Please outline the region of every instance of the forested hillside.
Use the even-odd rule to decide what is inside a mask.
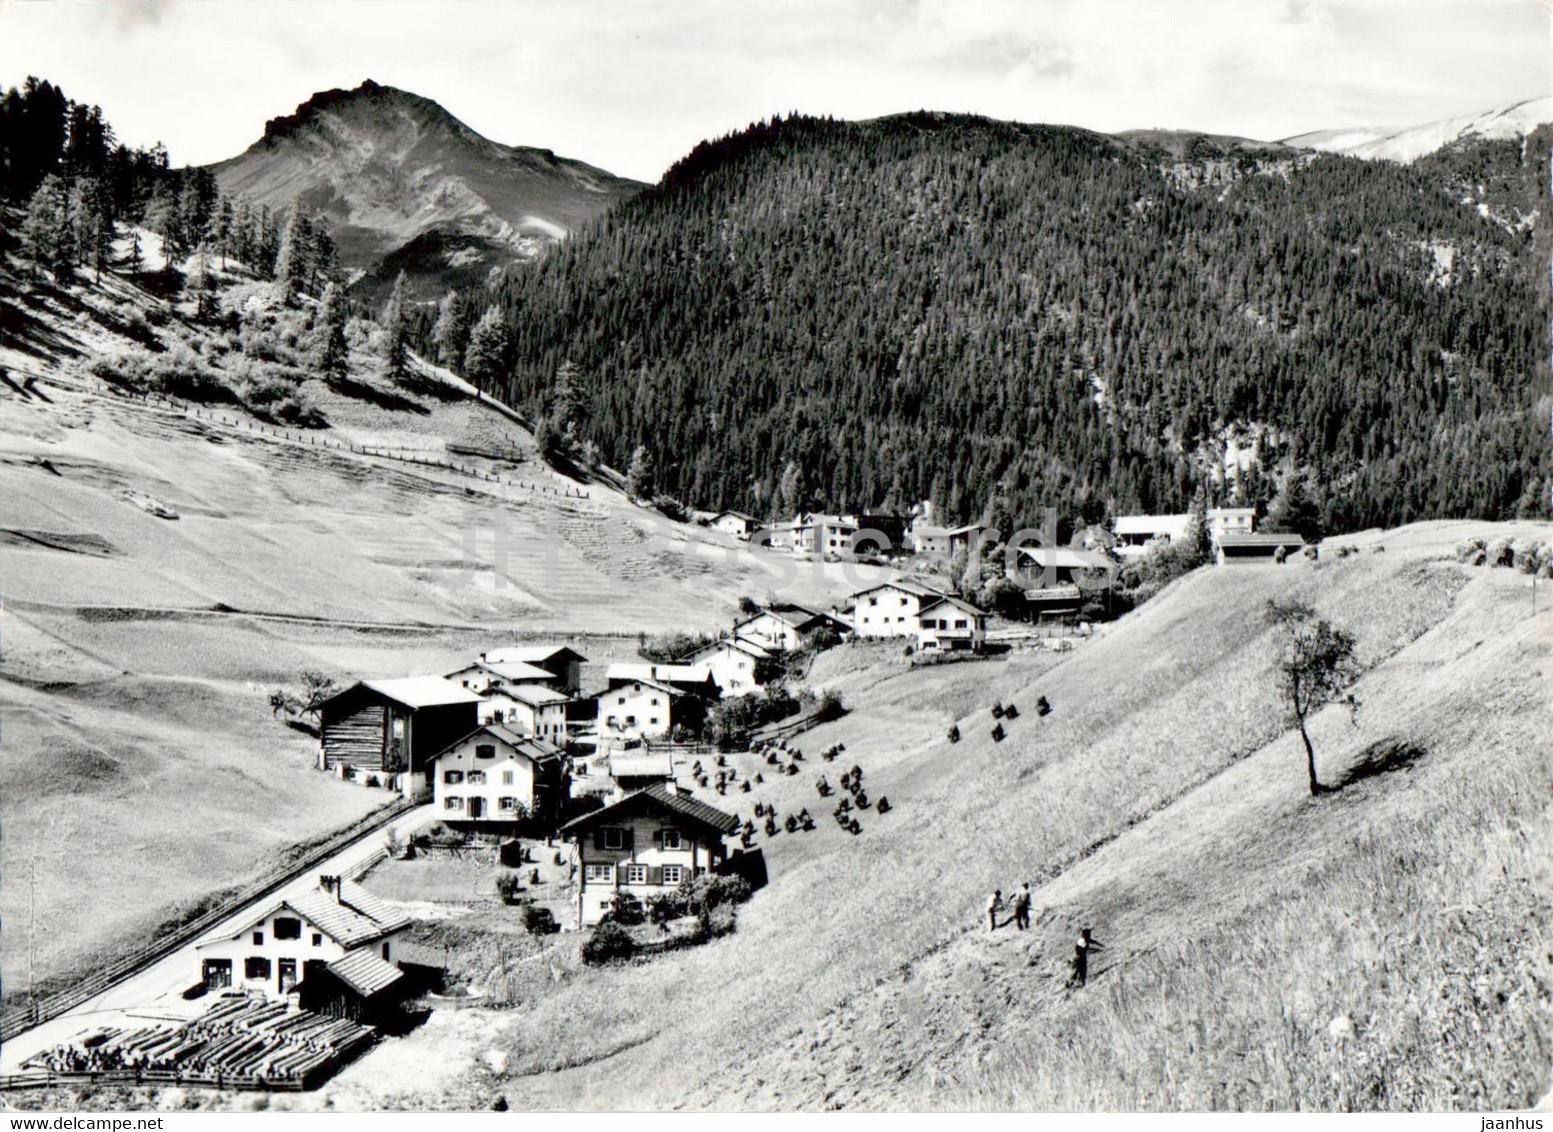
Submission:
[[[569,360],[565,414],[605,460],[623,468],[639,444],[649,450],[660,490],[702,507],[740,506],[760,512],[805,501],[859,507],[931,496],[951,516],[1029,518],[1048,505],[1073,518],[1127,510],[1181,510],[1226,450],[1257,445],[1258,466],[1214,495],[1264,502],[1293,468],[1306,471],[1329,530],[1452,516],[1504,517],[1531,512],[1546,497],[1548,408],[1545,173],[1549,130],[1520,141],[1472,142],[1406,166],[1175,135],[1110,138],[1077,130],[918,113],[861,124],[789,117],[698,147],[659,183],[505,286],[500,299],[513,331],[510,375],[493,383],[513,401],[555,415],[556,375]]]

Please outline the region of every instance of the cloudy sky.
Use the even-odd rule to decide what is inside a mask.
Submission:
[[[265,119],[287,113],[316,90],[355,86],[368,77],[436,99],[475,129],[499,141],[550,147],[623,174],[651,180],[698,141],[788,109],[860,119],[915,108],[976,112],[1005,119],[1075,124],[1108,131],[1158,125],[1273,139],[1325,127],[1414,124],[1549,94],[1553,84],[1547,0],[655,0],[0,0],[0,84],[13,85],[32,73],[52,79],[76,100],[99,103],[126,142],[166,142],[175,164],[209,162],[236,154],[260,136]]]

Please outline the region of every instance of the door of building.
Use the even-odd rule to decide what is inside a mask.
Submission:
[[[208,959],[203,962],[203,980],[206,987],[211,990],[221,989],[232,986],[232,961],[228,959]]]
[[[468,805],[468,811],[470,819],[479,819],[484,816],[485,808],[485,799],[481,797],[470,797]]]
[[[296,960],[284,958],[278,961],[278,988],[281,993],[288,993],[297,982],[297,969]]]

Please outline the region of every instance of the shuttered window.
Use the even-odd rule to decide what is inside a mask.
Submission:
[[[644,865],[632,864],[627,866],[625,879],[627,884],[648,884],[648,867]]]
[[[672,886],[680,884],[683,879],[683,868],[678,865],[664,865],[661,871],[661,884]]]

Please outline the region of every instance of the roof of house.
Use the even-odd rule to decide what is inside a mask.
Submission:
[[[616,752],[609,756],[609,772],[612,777],[660,777],[666,779],[673,775],[673,762],[669,751],[651,753],[631,752]]]
[[[645,662],[617,662],[611,664],[606,671],[606,679],[610,681],[622,680],[627,681],[645,680],[666,683],[683,683],[700,684],[712,679],[710,669],[702,665],[664,664]]]
[[[850,594],[850,599],[854,601],[860,597],[881,589],[893,588],[923,598],[937,598],[946,596],[939,591],[921,584],[902,579],[891,581],[881,582]]]
[[[399,967],[380,958],[369,949],[360,947],[328,965],[327,969],[362,997],[369,997],[382,991],[403,977],[404,973]]]
[[[494,663],[517,662],[542,665],[547,661],[553,661],[559,658],[584,663],[588,658],[568,647],[555,645],[535,645],[533,646],[509,646],[487,651],[480,656],[483,661]]]
[[[700,801],[682,794],[667,784],[656,783],[643,789],[634,791],[623,798],[601,809],[575,819],[561,827],[561,833],[580,832],[600,823],[618,819],[624,813],[642,807],[663,810],[724,834],[732,832],[740,824],[737,818]]]
[[[1119,516],[1114,520],[1113,529],[1117,535],[1147,534],[1172,531],[1181,528],[1191,516],[1184,514],[1144,515],[1129,515]]]
[[[1021,546],[1018,550],[1019,555],[1027,557],[1038,566],[1068,569],[1116,569],[1116,563],[1102,552],[1067,547]]]
[[[545,683],[557,679],[556,674],[548,669],[528,662],[512,660],[496,662],[479,660],[447,674],[449,679],[459,674],[473,669],[487,672],[504,680],[520,683]]]
[[[1305,546],[1305,539],[1296,533],[1259,532],[1261,533],[1226,533],[1219,538],[1218,543],[1221,549],[1231,549],[1239,547],[1250,548],[1275,548],[1279,546]]]
[[[617,678],[611,678],[611,687],[591,697],[602,702],[604,697],[621,686],[628,683],[637,684],[660,691],[671,696],[678,697],[685,695],[682,690],[666,682],[638,676],[624,676]]]
[[[360,685],[399,704],[413,709],[430,706],[471,703],[478,703],[480,697],[469,690],[452,683],[439,675],[361,681]]]
[[[924,613],[941,605],[949,605],[979,617],[989,616],[986,612],[973,604],[952,596],[944,595],[922,604],[920,611]]]
[[[764,659],[771,656],[771,652],[763,646],[747,639],[735,636],[730,638],[723,638],[705,645],[692,654],[692,658],[700,657],[719,651],[724,648],[733,648],[757,659]]]
[[[295,912],[338,943],[347,948],[376,939],[408,926],[411,921],[409,916],[349,880],[341,878],[339,897],[319,886],[297,897],[280,900],[247,918],[237,930],[219,928],[201,938],[195,946],[228,941],[242,935],[252,927],[286,908]]]
[[[518,702],[535,707],[539,707],[567,702],[570,697],[553,689],[535,684],[521,684],[504,690],[499,693]]]
[[[453,749],[482,734],[494,737],[516,753],[538,763],[559,757],[562,753],[559,747],[546,741],[520,733],[499,723],[488,723],[459,738],[438,753],[438,759]]]
[[[756,523],[760,521],[749,514],[739,511],[731,509],[726,509],[714,515],[711,521],[715,522],[726,516],[731,516],[745,521],[751,523]]]
[[[349,880],[341,878],[339,898],[321,888],[317,888],[298,898],[285,902],[322,931],[344,946],[349,947],[378,938],[409,926],[410,917]]]

